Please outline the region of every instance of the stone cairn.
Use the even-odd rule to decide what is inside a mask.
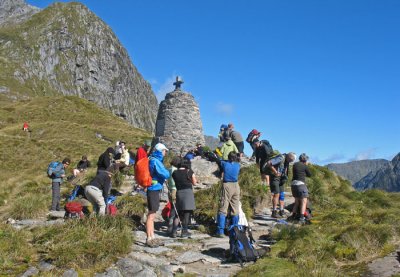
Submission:
[[[176,154],[184,154],[195,147],[198,142],[204,145],[205,141],[202,128],[202,122],[200,116],[200,110],[194,98],[190,93],[182,91],[181,86],[183,82],[182,78],[176,77],[175,87],[174,91],[167,94],[164,100],[160,103],[156,122],[155,141],[163,143],[172,151]]]

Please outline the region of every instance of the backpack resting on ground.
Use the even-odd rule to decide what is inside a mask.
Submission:
[[[255,241],[251,233],[251,229],[245,226],[237,225],[232,225],[229,230],[229,236],[230,250],[231,258],[239,262],[242,267],[244,262],[255,261],[260,257],[257,251],[254,247],[253,244]]]

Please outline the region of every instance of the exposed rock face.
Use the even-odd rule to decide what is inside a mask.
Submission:
[[[172,92],[168,93],[165,98],[160,104],[156,124],[156,130],[155,132],[156,140],[163,143],[176,154],[185,153],[189,150],[194,148],[197,143],[205,143],[202,127],[202,122],[200,116],[200,110],[193,96],[186,92],[177,89]]]
[[[25,20],[34,14],[40,11],[40,9],[36,7],[26,4],[24,0],[0,0],[0,25],[7,24],[13,24],[21,22]]]
[[[220,145],[220,140],[218,138],[211,136],[204,135],[206,136],[204,136],[205,140],[205,145],[209,147],[213,150],[218,147],[219,143]]]
[[[387,160],[381,159],[373,159],[371,160],[366,160],[354,161],[346,163],[334,164],[329,164],[325,167],[335,172],[342,177],[349,180],[353,184],[359,181],[364,177],[370,174],[375,174],[380,168],[391,163]]]
[[[127,119],[133,126],[145,129],[152,132],[155,126],[155,121],[158,103],[149,83],[145,81],[132,63],[126,51],[110,28],[100,19],[80,3],[57,3],[39,12],[22,1],[7,0],[2,2],[2,8],[1,16],[10,18],[33,15],[21,23],[0,27],[0,66],[4,67],[5,88],[9,89],[11,94],[36,96],[37,95],[50,95],[60,92],[65,95],[76,95],[94,102],[103,107]]]
[[[372,172],[354,184],[354,187],[359,190],[374,189],[381,189],[390,192],[400,192],[400,153],[394,157],[392,161],[387,164],[383,165],[380,169],[375,172]]]

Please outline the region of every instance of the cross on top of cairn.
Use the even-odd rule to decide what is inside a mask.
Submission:
[[[173,84],[175,87],[175,91],[180,91],[181,89],[181,84],[185,82],[178,76],[177,75],[176,80]]]

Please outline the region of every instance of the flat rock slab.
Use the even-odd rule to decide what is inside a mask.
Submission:
[[[151,267],[158,267],[169,264],[165,259],[161,257],[157,257],[144,253],[134,251],[130,253],[129,256],[131,259],[141,263],[147,265]]]
[[[107,269],[105,273],[95,274],[95,277],[123,277],[123,276],[119,270],[118,269],[110,268],[108,269]]]
[[[68,269],[70,270],[65,271],[62,276],[63,277],[78,277],[78,273],[73,269]]]
[[[20,276],[23,277],[27,277],[34,276],[39,274],[39,270],[35,267],[29,267],[27,271],[26,271]]]
[[[205,255],[201,253],[191,251],[187,251],[189,252],[186,252],[180,256],[176,258],[177,261],[184,264],[188,264],[193,263],[199,261],[206,261],[212,263],[219,263],[222,261],[218,259],[210,256]]]
[[[49,218],[64,218],[65,212],[66,211],[51,211],[48,215]]]
[[[225,250],[230,248],[229,242],[229,238],[227,237],[223,238],[212,238],[203,242],[202,247],[203,249],[207,250],[215,248],[220,248]]]
[[[365,275],[367,276],[380,277],[387,277],[392,276],[398,274],[400,274],[400,264],[398,260],[398,255],[394,252],[387,256],[382,258],[380,258],[368,264],[368,268],[369,272]]]
[[[151,254],[158,255],[163,253],[173,251],[169,248],[160,246],[161,247],[152,248],[144,246],[135,245],[133,248],[133,249],[144,252]]]
[[[211,238],[211,236],[207,234],[201,233],[193,232],[190,238],[193,239],[197,239],[199,240],[204,239]]]
[[[55,266],[47,262],[43,261],[41,261],[38,266],[40,271],[44,272],[49,271],[55,268]]]

